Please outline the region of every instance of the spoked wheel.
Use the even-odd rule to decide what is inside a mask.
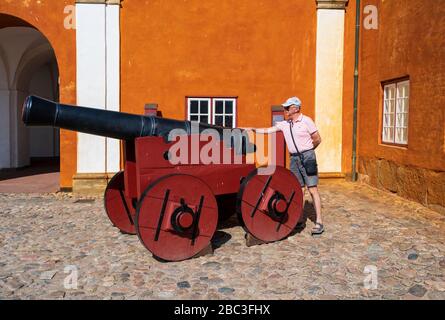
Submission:
[[[142,243],[155,256],[167,261],[180,261],[193,257],[209,245],[210,241],[216,230],[218,219],[218,209],[215,197],[209,186],[197,177],[183,174],[174,174],[165,176],[150,184],[144,192],[139,202],[136,214],[136,231]]]
[[[274,173],[270,175],[258,175],[258,168],[251,172],[244,180],[239,191],[237,201],[237,211],[238,217],[245,230],[259,240],[266,242],[271,242],[283,239],[289,235],[295,228],[301,216],[303,207],[303,196],[300,184],[294,175],[288,170],[282,167],[277,167]]]
[[[130,199],[125,197],[124,186],[124,173],[122,170],[112,178],[108,184],[104,194],[104,204],[106,212],[113,225],[121,230],[121,232],[131,234],[136,234],[134,223],[135,210]]]

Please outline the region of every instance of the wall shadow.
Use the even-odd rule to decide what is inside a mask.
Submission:
[[[26,177],[43,174],[51,173],[55,173],[60,171],[60,158],[45,158],[41,159],[31,159],[31,165],[22,168],[6,169],[0,169],[0,181],[2,181],[24,177]]]

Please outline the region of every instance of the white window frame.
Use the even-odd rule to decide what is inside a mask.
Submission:
[[[236,117],[237,112],[236,103],[236,99],[232,98],[214,98],[213,100],[212,107],[213,115],[212,120],[212,124],[216,124],[216,115],[217,117],[216,110],[216,102],[221,101],[223,102],[223,112],[222,114],[218,114],[218,116],[223,116],[223,123],[225,127],[225,116],[231,116],[233,117],[232,124],[232,128],[234,128],[237,126]],[[227,101],[231,101],[233,105],[233,108],[232,113],[229,114],[225,112],[225,102]]]
[[[193,113],[193,116],[198,116],[200,120],[201,115],[202,116],[207,116],[210,121],[211,119],[211,108],[212,110],[211,99],[209,98],[188,98],[187,101],[188,106],[187,113],[187,120],[191,121],[191,115],[192,117],[191,108],[191,102],[194,101],[198,101],[198,113]],[[201,113],[201,102],[203,101],[207,101],[208,107],[208,112],[206,113]]]
[[[216,117],[216,102],[223,101],[224,105],[223,114],[218,114],[224,117],[223,124],[225,124],[225,116],[233,116],[232,124],[232,128],[235,128],[237,125],[237,98],[215,97],[187,97],[187,120],[191,121],[191,101],[199,101],[198,109],[199,113],[193,113],[193,116],[199,116],[199,119],[203,115],[208,117],[210,124],[214,125]],[[209,106],[208,113],[201,113],[200,101],[207,101]],[[233,105],[233,109],[231,115],[225,112],[225,101],[231,101]]]
[[[384,85],[383,92],[384,91],[382,121],[382,130],[381,135],[382,139],[382,143],[387,144],[406,146],[408,145],[408,130],[409,116],[410,84],[409,80],[403,80],[401,81],[395,82]],[[402,95],[402,88],[406,86],[405,95]],[[388,96],[387,92],[391,92],[391,88],[394,96]],[[405,136],[401,137],[402,131],[405,131]],[[392,135],[388,133],[392,130]],[[392,103],[393,108],[390,107]]]

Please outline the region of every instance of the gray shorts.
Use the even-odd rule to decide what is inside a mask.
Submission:
[[[318,185],[318,175],[311,176],[307,176],[306,171],[301,162],[301,157],[296,155],[294,156],[291,155],[290,171],[296,176],[299,182],[302,187],[306,186],[310,187],[314,187]],[[315,159],[316,161],[316,155],[314,150],[309,150],[305,152],[304,153],[304,157],[310,159]]]

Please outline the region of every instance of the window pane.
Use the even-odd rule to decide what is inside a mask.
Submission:
[[[224,102],[220,100],[216,100],[215,103],[215,113],[218,114],[223,114],[224,112],[223,108],[224,104]]]
[[[225,113],[228,114],[232,114],[233,112],[233,101],[226,101],[225,104]]]
[[[396,129],[395,142],[397,143],[401,143],[402,137],[401,138],[402,132],[403,131],[399,128]]]
[[[208,114],[209,113],[208,108],[208,101],[204,100],[202,100],[200,105],[201,109],[200,107],[200,113]]]
[[[389,89],[389,97],[390,99],[394,99],[395,97],[395,87],[393,84]]]
[[[383,134],[382,138],[383,142],[390,142],[389,137],[389,128],[385,127],[383,130]]]
[[[215,125],[223,126],[224,125],[223,120],[223,116],[215,116]]]
[[[190,121],[198,121],[199,117],[196,115],[191,115],[190,117]]]
[[[405,105],[405,103],[404,99],[399,99],[401,98],[397,99],[397,113],[402,112],[403,112],[403,111]]]
[[[396,127],[401,127],[403,125],[402,122],[403,121],[402,116],[404,114],[399,114],[401,113],[397,114],[396,119]]]
[[[225,126],[228,127],[233,127],[233,117],[231,116],[225,116]]]
[[[402,82],[397,84],[397,97],[400,98],[404,98],[409,96],[409,82],[405,81],[407,82]]]
[[[208,116],[201,116],[200,118],[200,122],[205,123],[209,123],[208,120]]]
[[[200,103],[196,100],[192,100],[191,102],[190,100],[190,113],[196,113],[194,114],[198,113],[198,103]]]
[[[404,128],[403,131],[403,143],[406,144],[408,143],[408,128]]]
[[[383,127],[387,127],[388,125],[388,115],[386,114],[384,114],[383,119]]]
[[[396,132],[395,142],[399,144],[407,144],[407,129],[405,128],[398,128],[397,127]]]

